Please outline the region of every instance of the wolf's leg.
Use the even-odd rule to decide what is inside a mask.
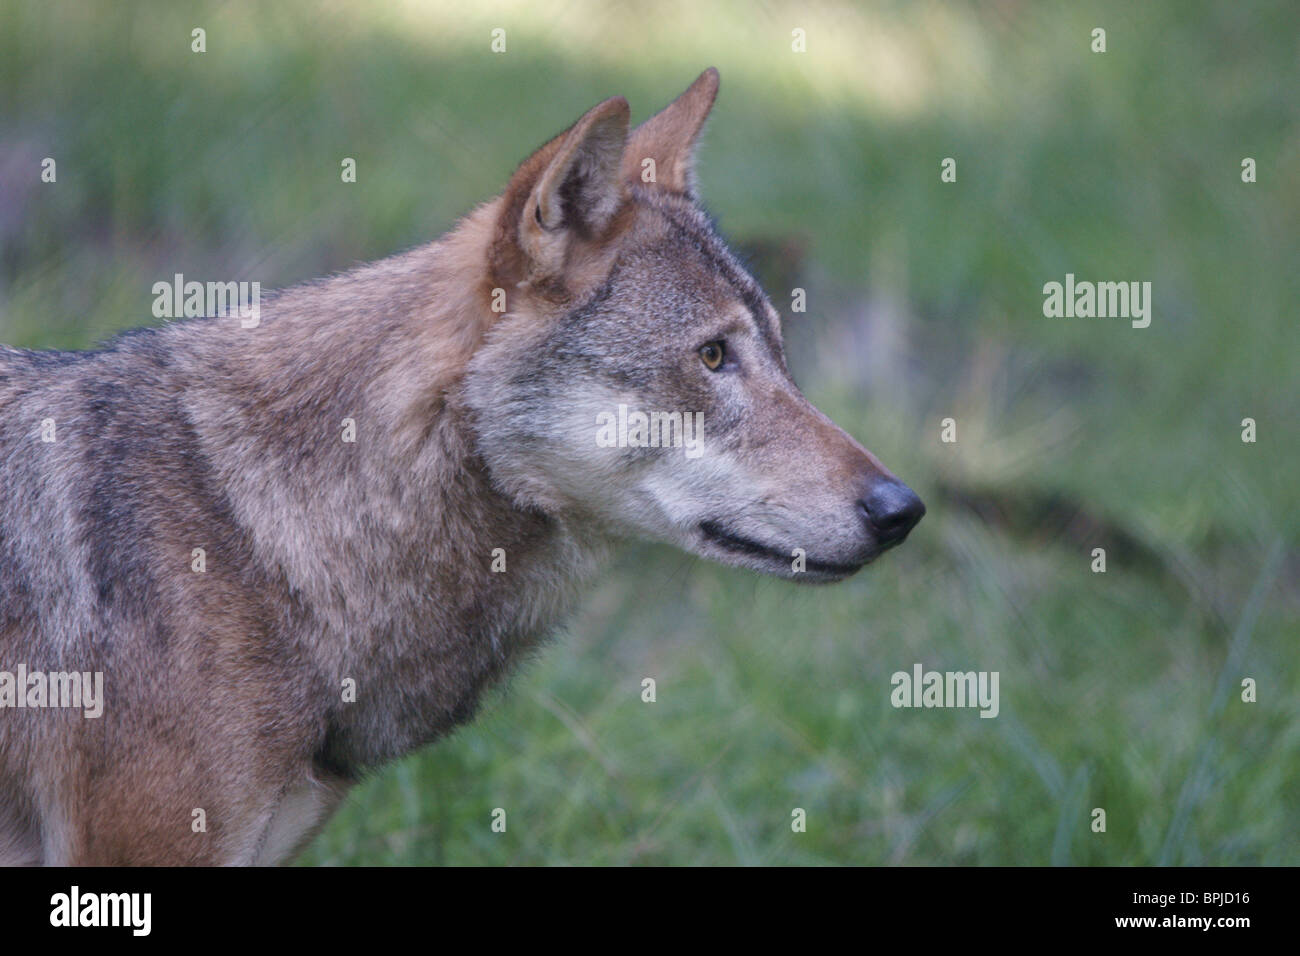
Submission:
[[[4,814],[0,819],[0,867],[37,866],[43,862],[43,855],[38,832],[35,827],[11,814]]]
[[[308,776],[305,780],[286,789],[271,811],[250,859],[242,859],[237,862],[261,866],[272,866],[289,861],[319,832],[342,800],[346,789],[341,783]]]

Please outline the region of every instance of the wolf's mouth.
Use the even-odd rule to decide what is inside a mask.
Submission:
[[[788,565],[794,556],[776,548],[732,533],[713,521],[705,521],[698,525],[705,538],[725,549],[735,553],[770,559]],[[805,565],[808,570],[835,576],[847,576],[859,571],[865,562],[846,564],[818,561],[811,558],[805,558]]]

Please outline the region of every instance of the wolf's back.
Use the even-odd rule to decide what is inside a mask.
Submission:
[[[164,369],[149,361],[150,350],[125,341],[104,351],[83,353],[3,351],[0,357],[0,616],[9,630],[27,631],[30,652],[39,655],[61,646],[71,652],[100,625],[108,625],[116,610],[149,588],[140,553],[147,537],[139,513],[158,492],[158,478],[171,470],[176,451],[166,447],[177,438],[175,426],[168,420]]]

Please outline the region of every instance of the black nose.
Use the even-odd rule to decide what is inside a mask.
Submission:
[[[926,512],[924,504],[912,490],[900,482],[892,480],[876,481],[859,504],[883,546],[900,543]]]

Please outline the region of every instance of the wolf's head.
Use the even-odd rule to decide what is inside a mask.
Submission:
[[[482,455],[498,488],[521,505],[585,522],[610,533],[667,541],[695,554],[797,580],[826,581],[844,578],[905,537],[925,512],[922,502],[871,454],[806,400],[787,371],[778,315],[757,283],[735,260],[696,201],[692,163],[696,140],[718,92],[718,74],[711,68],[665,109],[629,134],[629,106],[622,97],[604,101],[522,163],[499,202],[486,292],[505,308],[470,364],[465,386]]]

